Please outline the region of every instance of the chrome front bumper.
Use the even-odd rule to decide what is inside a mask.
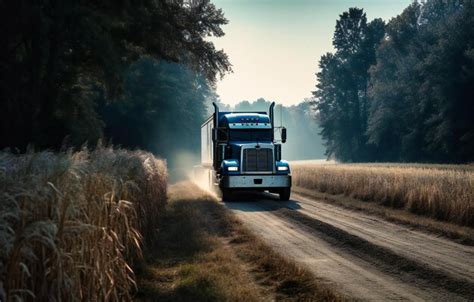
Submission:
[[[256,189],[260,188],[264,189],[269,188],[284,188],[291,187],[291,175],[225,175],[220,181],[220,188],[251,189]]]

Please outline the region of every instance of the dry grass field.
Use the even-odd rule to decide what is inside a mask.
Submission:
[[[293,164],[292,169],[294,177],[294,185],[303,188],[331,194],[341,194],[366,201],[373,201],[394,208],[407,210],[414,214],[427,216],[438,220],[451,222],[456,224],[470,227],[474,226],[474,165],[440,165],[418,164],[326,164],[305,162]]]
[[[166,202],[166,164],[149,153],[109,148],[99,148],[95,151],[65,152],[57,153],[45,152],[16,155],[6,152],[0,154],[0,290],[7,294],[9,300],[64,301],[80,300],[87,301],[131,300],[131,290],[135,288],[134,274],[131,268],[133,262],[141,252],[142,237],[155,228],[154,220]]]

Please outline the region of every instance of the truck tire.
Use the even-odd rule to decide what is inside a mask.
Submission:
[[[232,194],[231,190],[229,189],[221,189],[222,197],[222,201],[227,201],[231,200]]]
[[[288,201],[290,198],[291,192],[291,188],[284,188],[280,190],[279,195],[281,201]]]

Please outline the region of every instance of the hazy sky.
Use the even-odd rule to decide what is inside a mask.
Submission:
[[[413,1],[409,0],[251,0],[213,0],[216,6],[223,9],[229,24],[224,26],[225,36],[217,39],[212,39],[218,49],[224,49],[229,56],[234,71],[217,84],[217,92],[224,103],[235,104],[242,100],[254,100],[261,97],[288,105],[295,104],[310,96],[315,87],[316,79],[315,73],[318,67],[318,62],[321,55],[332,50],[332,37],[339,14],[351,7],[364,8],[369,20],[380,17],[387,20],[397,15]]]

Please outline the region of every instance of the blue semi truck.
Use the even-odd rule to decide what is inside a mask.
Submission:
[[[286,127],[275,127],[274,114],[275,103],[270,104],[269,112],[220,112],[218,106],[213,102],[215,112],[203,124],[201,128],[201,166],[206,174],[199,177],[208,177],[209,183],[220,188],[223,201],[230,198],[235,191],[266,191],[279,194],[280,200],[289,200],[291,191],[291,174],[289,163],[281,158],[282,154],[281,143],[286,143]],[[278,133],[278,139],[274,136]]]

